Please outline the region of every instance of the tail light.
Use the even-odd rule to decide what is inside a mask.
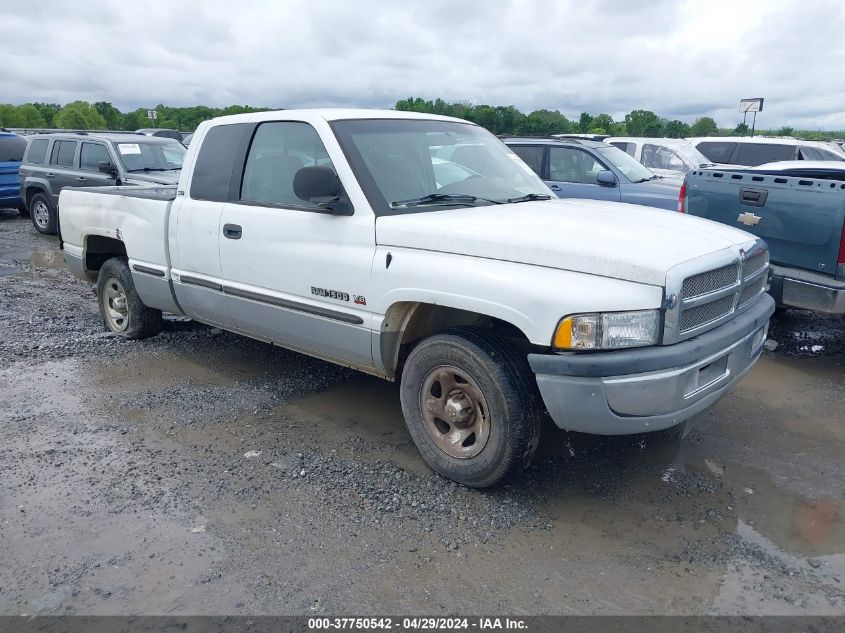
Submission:
[[[839,251],[837,261],[837,270],[836,279],[845,279],[845,224],[843,228]]]
[[[681,213],[686,213],[686,192],[687,188],[685,182],[681,187],[679,193],[677,212]]]

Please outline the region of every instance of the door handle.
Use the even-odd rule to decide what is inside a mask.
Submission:
[[[77,181],[83,182],[87,180],[87,178],[86,177],[79,176],[74,179]]]
[[[560,185],[552,184],[554,185],[550,185],[550,189],[553,191],[562,191],[563,189]]]
[[[240,225],[232,224],[225,224],[223,228],[223,234],[225,238],[232,239],[240,239],[242,235],[242,228]]]
[[[45,175],[49,178],[54,178],[55,176],[55,174],[53,173],[48,173]]]

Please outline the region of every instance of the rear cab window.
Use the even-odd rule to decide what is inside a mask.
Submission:
[[[609,144],[612,145],[625,152],[631,156],[635,156],[636,150],[636,143],[616,141]]]
[[[803,160],[838,161],[845,161],[845,157],[839,155],[832,151],[814,147],[806,146],[801,146],[799,149],[799,154],[798,159]]]
[[[772,143],[739,143],[733,162],[740,165],[749,166],[757,166],[765,163],[789,160],[794,159],[796,148],[794,145],[788,145]]]
[[[27,149],[24,161],[28,164],[43,165],[46,160],[46,156],[49,143],[49,139],[43,138],[41,139],[35,139],[31,141]]]
[[[526,145],[510,145],[510,149],[518,156],[539,176],[543,177],[543,160],[545,147],[537,145],[532,146]]]
[[[736,142],[714,141],[704,141],[699,143],[696,147],[708,160],[714,163],[730,163],[733,154],[737,144]]]
[[[22,161],[26,145],[26,140],[19,136],[0,136],[0,163],[5,162],[18,162]]]

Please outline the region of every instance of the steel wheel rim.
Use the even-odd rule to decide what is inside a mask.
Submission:
[[[49,210],[45,202],[39,201],[34,205],[33,216],[38,226],[46,229],[49,223]]]
[[[477,456],[485,447],[489,439],[490,427],[489,410],[484,396],[476,382],[465,372],[451,365],[443,365],[433,369],[428,373],[423,381],[420,394],[420,409],[426,430],[437,447],[449,456],[460,459],[467,459]]]
[[[104,286],[103,295],[104,314],[108,325],[110,329],[116,332],[122,332],[127,329],[129,320],[126,294],[122,286],[118,280],[114,278],[109,278]]]

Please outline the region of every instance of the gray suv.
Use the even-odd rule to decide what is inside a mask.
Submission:
[[[77,132],[40,134],[29,137],[19,175],[21,195],[35,227],[42,234],[55,234],[58,230],[58,206],[59,194],[64,187],[88,187],[122,185],[177,184],[186,149],[177,140],[127,133],[118,134]]]

